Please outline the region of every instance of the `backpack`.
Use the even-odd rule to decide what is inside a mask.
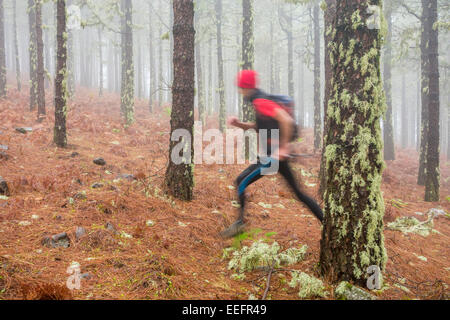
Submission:
[[[295,141],[300,137],[299,134],[299,127],[295,120],[295,111],[294,113],[295,104],[294,100],[292,97],[285,95],[265,94],[265,98],[274,102],[281,106],[294,120],[294,125],[293,136],[291,141]]]

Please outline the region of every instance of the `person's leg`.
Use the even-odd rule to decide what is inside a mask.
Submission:
[[[324,218],[323,212],[319,205],[316,202],[316,201],[301,191],[297,183],[294,175],[289,165],[288,161],[281,161],[279,165],[280,165],[279,173],[285,178],[289,185],[296,195],[298,199],[307,205],[307,206],[322,223]]]
[[[233,237],[237,234],[242,231],[245,226],[244,220],[246,199],[245,192],[246,188],[251,184],[262,178],[261,171],[263,165],[259,162],[252,165],[241,173],[237,178],[236,183],[238,190],[238,194],[240,206],[239,213],[237,221],[233,224],[227,229],[221,233],[222,237],[227,238]]]

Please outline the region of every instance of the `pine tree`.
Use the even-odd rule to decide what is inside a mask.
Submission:
[[[203,76],[202,64],[201,53],[200,39],[196,38],[195,53],[196,66],[197,80],[197,98],[198,104],[199,118],[203,125],[205,125],[206,118],[205,111],[204,91]],[[200,16],[199,6],[196,6],[194,21],[195,19],[195,26],[198,31],[199,28],[199,14]]]
[[[321,66],[320,59],[321,61],[320,48],[320,29],[319,10],[319,6],[316,2],[313,9],[314,31],[314,149],[317,150],[321,148],[322,131],[321,102],[321,84],[320,80],[321,74]]]
[[[13,19],[14,47],[15,60],[16,74],[16,78],[18,91],[20,92],[21,90],[22,85],[21,80],[21,69],[20,64],[19,47],[18,43],[17,24],[17,6],[16,1],[13,1]]]
[[[439,73],[438,30],[435,26],[437,20],[437,0],[428,0],[426,4],[427,8],[427,13],[423,23],[427,25],[429,40],[426,50],[427,61],[426,76],[428,84],[428,126],[426,154],[426,167],[425,190],[425,201],[434,202],[439,201],[440,195],[440,153],[439,149],[440,133],[439,129],[440,125],[440,100]]]
[[[35,15],[36,19],[35,23],[36,35],[36,71],[37,93],[36,99],[37,99],[38,112],[37,119],[40,123],[44,119],[46,114],[45,97],[45,79],[44,56],[44,44],[43,39],[42,16],[42,0],[35,0]]]
[[[56,11],[57,19],[57,65],[55,81],[55,116],[54,137],[54,141],[57,146],[63,148],[67,146],[66,122],[67,112],[67,43],[66,16],[66,0],[57,0],[57,13]]]
[[[387,23],[387,32],[385,40],[384,63],[384,87],[386,98],[387,109],[386,114],[384,120],[384,129],[383,133],[384,137],[384,160],[395,160],[394,137],[393,122],[392,99],[392,29],[392,4],[389,0],[385,5],[385,19]]]
[[[4,7],[3,0],[0,0],[0,97],[5,97],[7,93],[6,90],[6,67],[5,36],[4,12]]]
[[[122,115],[124,118],[125,125],[131,125],[134,121],[134,77],[133,54],[133,43],[132,20],[132,0],[121,0],[121,10],[123,15],[122,20],[122,40],[121,44],[122,48],[122,57],[121,61],[122,67],[121,96],[121,107]]]
[[[226,108],[225,93],[224,72],[223,59],[222,36],[222,0],[215,0],[216,20],[217,44],[217,51],[218,73],[218,79],[219,83],[218,90],[220,98],[219,115],[219,128],[222,133],[226,130]]]
[[[173,30],[174,41],[173,64],[175,72],[173,85],[172,89],[173,103],[171,115],[171,133],[179,129],[185,129],[191,138],[193,136],[194,116],[195,80],[195,41],[194,18],[194,8],[192,0],[179,0],[173,2],[174,21]],[[192,139],[187,139],[183,138],[186,149],[190,150],[190,156],[184,163],[176,164],[172,161],[169,162],[165,177],[165,182],[168,192],[175,197],[184,200],[192,200],[194,179],[193,174],[193,166],[189,160],[193,160],[193,146]],[[178,143],[177,141],[170,141],[170,156]]]
[[[375,265],[384,271],[386,260],[386,251],[384,247],[383,225],[384,205],[381,189],[382,171],[384,167],[382,156],[382,145],[380,120],[385,110],[385,103],[380,70],[380,52],[382,39],[380,30],[372,25],[371,16],[368,12],[369,5],[381,7],[381,0],[338,0],[336,4],[336,12],[331,33],[331,41],[330,45],[333,74],[331,83],[332,89],[328,107],[328,126],[325,139],[326,185],[324,200],[325,206],[325,218],[321,243],[320,266],[323,273],[333,281],[350,280],[365,286],[367,267]]]
[[[324,133],[328,132],[328,118],[327,114],[328,110],[328,105],[331,93],[331,85],[332,73],[330,57],[330,45],[332,41],[333,19],[335,15],[336,5],[336,0],[325,0],[324,15],[324,44],[325,52],[324,57],[325,79],[324,106]],[[323,138],[324,142],[322,153],[321,163],[319,175],[320,183],[319,194],[323,200],[326,188],[326,177],[325,170],[326,166],[325,159],[325,151],[326,147],[325,142],[325,134]]]
[[[37,103],[37,54],[36,31],[36,19],[35,0],[28,0],[28,9],[29,31],[30,35],[29,40],[29,49],[30,69],[29,67],[30,73],[30,111],[34,111],[36,107]]]

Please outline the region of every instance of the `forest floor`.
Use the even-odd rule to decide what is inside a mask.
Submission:
[[[68,112],[68,149],[57,149],[52,142],[54,117],[51,96],[47,95],[48,117],[43,123],[36,123],[36,112],[28,112],[28,92],[11,89],[6,100],[0,101],[0,145],[8,145],[8,159],[0,157],[0,175],[8,182],[11,195],[0,200],[0,299],[72,298],[77,299],[248,299],[251,294],[260,300],[265,289],[267,272],[257,271],[247,274],[246,280],[232,280],[227,259],[222,258],[223,250],[232,245],[233,240],[222,240],[217,234],[236,219],[234,180],[246,165],[195,165],[195,198],[192,202],[172,201],[160,191],[167,161],[170,125],[168,112],[163,108],[152,114],[148,112],[145,101],[137,101],[135,124],[125,130],[121,124],[118,96],[106,93],[100,99],[96,93],[80,89]],[[406,235],[398,231],[385,230],[385,244],[389,258],[384,276],[388,288],[378,293],[379,299],[433,299],[448,298],[450,279],[450,219],[444,215],[434,219],[434,229],[439,231],[426,237],[411,233]],[[280,177],[267,177],[249,187],[248,217],[251,229],[262,229],[261,237],[267,233],[285,249],[305,244],[309,247],[304,261],[290,267],[317,276],[321,230],[319,223],[303,204],[295,201]],[[424,203],[424,187],[417,186],[418,154],[414,149],[397,150],[397,160],[387,163],[382,186],[386,206],[385,223],[391,222],[402,216],[412,216],[424,222],[429,208],[440,208],[450,212],[450,162],[441,160],[441,203]],[[298,158],[292,163],[303,189],[317,198],[319,155],[309,158]],[[298,299],[298,289],[289,288],[290,271],[279,271],[272,278],[268,297],[272,299]],[[68,266],[77,261],[84,276],[80,290],[69,291],[66,286]],[[70,248],[48,248],[41,243],[44,237],[66,232],[70,239]],[[298,153],[313,154],[312,131],[304,130],[304,141],[296,145]],[[16,131],[16,127],[33,127],[32,133],[22,134]],[[92,162],[97,156],[106,159],[106,166],[98,166]],[[86,234],[77,240],[75,233],[78,226],[85,228]],[[121,174],[132,174],[136,180],[119,179]],[[112,224],[118,233],[105,229],[107,223]],[[93,183],[101,183],[104,187],[92,188]],[[242,243],[248,246],[252,242],[247,239]],[[327,299],[334,299],[331,289]],[[148,227],[149,219],[155,223]]]

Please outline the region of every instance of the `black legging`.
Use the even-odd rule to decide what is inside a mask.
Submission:
[[[241,206],[238,220],[242,221],[244,218],[246,197],[245,199],[245,189],[251,184],[257,181],[264,176],[262,170],[269,167],[272,163],[263,164],[258,158],[258,163],[252,165],[242,172],[237,178],[236,183],[238,186],[238,194]],[[297,198],[305,204],[322,223],[323,221],[323,213],[319,205],[311,198],[300,190],[290,167],[288,161],[279,161],[279,173],[285,178],[292,190],[296,194]],[[272,162],[277,160],[271,159]]]

